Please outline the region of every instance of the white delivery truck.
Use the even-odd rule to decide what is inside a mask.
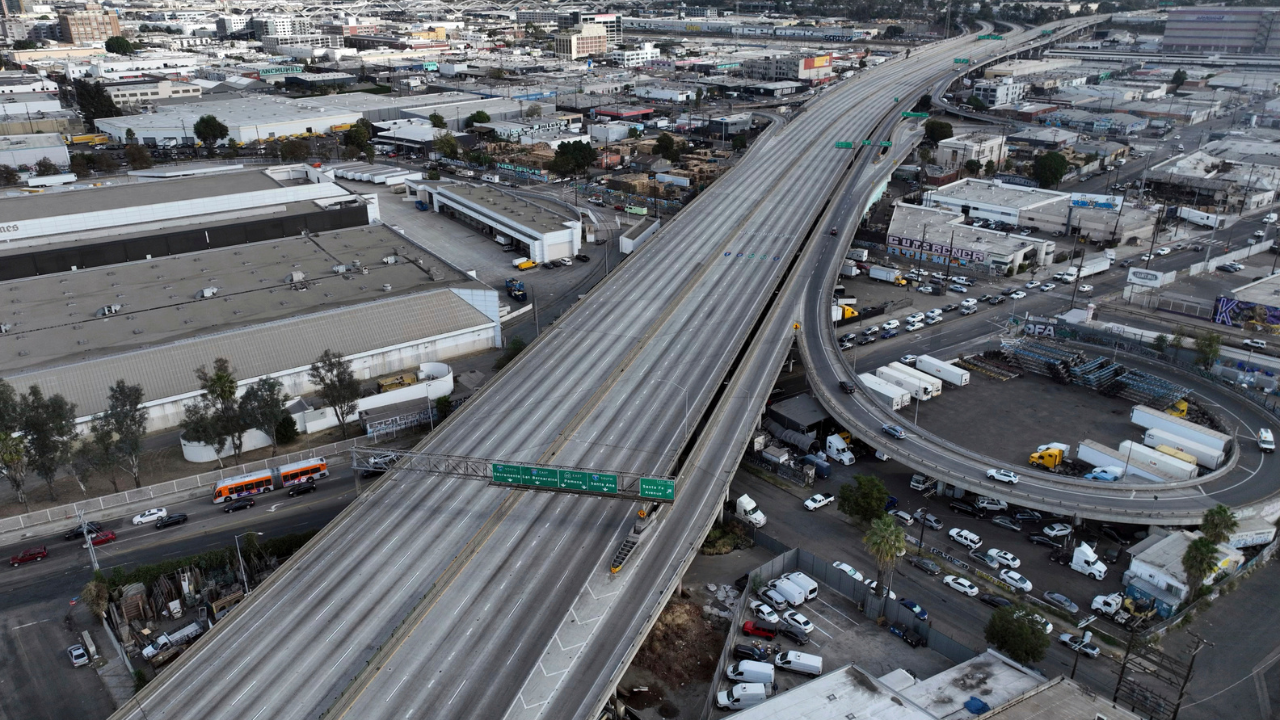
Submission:
[[[911,396],[908,391],[869,373],[863,373],[858,376],[860,381],[864,384],[869,391],[873,392],[886,402],[892,410],[899,410],[909,405]]]
[[[204,632],[203,626],[199,623],[193,623],[176,631],[159,635],[153,642],[142,650],[143,657],[149,660],[167,648],[182,646],[192,641]]]
[[[766,522],[766,516],[760,510],[755,501],[745,494],[737,499],[735,506],[735,515],[739,518],[755,527],[763,527]]]
[[[943,384],[942,380],[936,377],[899,362],[890,362],[888,367],[893,370],[901,374],[916,380],[930,388],[931,393],[934,398],[942,394]]]
[[[1075,549],[1070,567],[1074,570],[1100,581],[1105,578],[1107,571],[1106,567],[1099,559],[1092,546],[1082,543]]]
[[[915,369],[956,386],[968,385],[970,380],[970,373],[966,370],[927,355],[920,355],[916,361]]]
[[[1105,256],[1094,256],[1083,261],[1079,268],[1079,279],[1083,279],[1105,271],[1110,268],[1112,260]]]
[[[878,368],[875,372],[876,377],[886,382],[896,386],[908,392],[914,398],[921,401],[930,399],[932,395],[932,388],[916,379],[904,375],[887,366]]]
[[[772,684],[774,680],[774,667],[769,663],[747,660],[743,660],[730,666],[726,670],[727,679],[742,683],[757,683]]]
[[[831,435],[826,438],[826,446],[825,451],[828,457],[832,460],[846,466],[854,464],[855,459],[847,444],[839,435]]]
[[[716,703],[720,709],[736,710],[748,708],[763,703],[773,692],[773,687],[762,683],[738,683],[728,690],[717,692]]]
[[[1226,451],[1231,441],[1231,436],[1146,406],[1138,405],[1131,409],[1131,422],[1149,429],[1159,429],[1214,450]]]
[[[1121,455],[1128,457],[1131,470],[1144,469],[1162,475],[1167,479],[1180,480],[1190,480],[1196,478],[1198,474],[1197,466],[1160,451],[1135,442],[1126,440],[1121,443],[1118,450]]]
[[[1172,434],[1160,429],[1153,428],[1147,430],[1143,439],[1144,444],[1150,447],[1167,446],[1196,458],[1196,462],[1212,470],[1217,469],[1225,460],[1225,453],[1220,450],[1214,450],[1203,445]]]
[[[797,571],[784,574],[780,578],[791,583],[799,588],[804,594],[806,600],[812,600],[817,597],[818,589],[817,583],[805,574]]]
[[[822,671],[822,657],[796,651],[788,651],[776,655],[774,661],[775,667],[803,674],[814,676],[820,675]]]

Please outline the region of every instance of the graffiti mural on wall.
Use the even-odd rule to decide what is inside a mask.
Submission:
[[[1257,331],[1280,335],[1280,307],[1242,301],[1225,297],[1218,297],[1215,304],[1213,321],[1218,324],[1228,325],[1252,331]]]

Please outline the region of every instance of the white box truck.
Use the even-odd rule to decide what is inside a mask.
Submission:
[[[763,527],[766,522],[766,516],[760,510],[755,501],[745,493],[736,500],[735,509],[735,515],[739,518],[755,527]]]
[[[1232,439],[1228,435],[1146,406],[1138,405],[1131,410],[1131,422],[1148,429],[1159,429],[1214,450],[1227,451]]]
[[[1195,224],[1211,229],[1216,228],[1220,229],[1225,226],[1225,220],[1217,215],[1207,213],[1186,207],[1179,207],[1177,213],[1178,216]]]
[[[932,388],[915,379],[904,375],[886,366],[878,368],[875,372],[877,378],[896,386],[908,392],[914,398],[921,401],[930,399],[932,395]]]
[[[717,692],[716,703],[720,709],[736,710],[748,708],[762,703],[773,694],[773,686],[761,683],[738,683],[728,690]]]
[[[1128,458],[1131,470],[1143,469],[1166,476],[1168,478],[1180,481],[1194,479],[1198,474],[1197,466],[1136,442],[1126,440],[1121,443],[1118,450],[1121,455]]]
[[[906,281],[901,277],[901,273],[897,269],[878,266],[871,266],[868,272],[870,279],[886,282],[897,285],[905,285]]]
[[[970,372],[947,362],[942,361],[927,355],[922,355],[917,358],[915,369],[937,378],[954,386],[963,386],[970,383]]]
[[[889,368],[901,374],[916,380],[929,388],[933,397],[939,396],[942,392],[943,386],[942,380],[932,375],[920,371],[904,364],[895,361],[888,364]]]
[[[910,393],[902,388],[881,379],[870,373],[863,373],[858,376],[869,391],[873,392],[888,404],[892,410],[898,410],[910,404]]]
[[[1078,276],[1080,280],[1105,271],[1109,269],[1112,261],[1105,255],[1103,256],[1095,256],[1091,258],[1085,259],[1079,267]]]
[[[1197,463],[1211,470],[1217,469],[1225,460],[1225,453],[1220,450],[1214,450],[1205,446],[1177,436],[1160,429],[1153,428],[1147,430],[1142,441],[1149,447],[1167,446],[1196,458]]]

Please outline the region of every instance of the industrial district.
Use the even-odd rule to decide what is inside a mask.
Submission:
[[[1198,6],[1154,0],[515,3],[0,0],[0,476],[0,555],[10,559],[0,591],[0,720],[457,720],[840,720],[1268,720],[1279,716],[1280,463],[1280,8],[1240,1]]]

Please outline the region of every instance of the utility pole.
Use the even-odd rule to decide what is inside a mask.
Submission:
[[[86,523],[82,509],[77,508],[76,513],[80,528],[84,531],[82,535],[85,539],[89,552],[92,567],[95,573],[100,569],[93,540],[97,533],[89,533],[86,527]]]
[[[1170,720],[1177,720],[1182,704],[1186,697],[1186,689],[1193,674],[1193,670],[1196,658],[1200,650],[1207,645],[1214,645],[1209,642],[1189,631],[1188,634],[1195,638],[1196,643],[1194,648],[1191,652],[1191,657],[1188,663],[1186,671],[1179,689],[1177,702]]]

